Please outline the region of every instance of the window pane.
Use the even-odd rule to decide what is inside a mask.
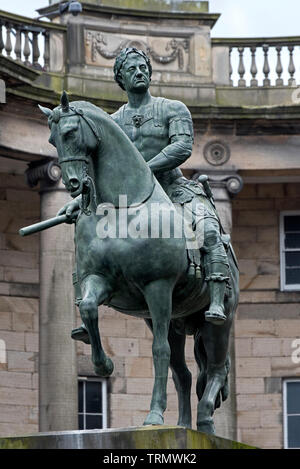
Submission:
[[[285,235],[285,248],[290,249],[295,249],[300,248],[300,233],[289,233]]]
[[[79,430],[83,430],[84,428],[83,419],[83,415],[78,415],[78,428]]]
[[[300,268],[296,269],[286,269],[286,284],[289,285],[295,285],[295,284],[299,285],[300,283]]]
[[[300,414],[300,381],[298,382],[288,382],[287,385],[287,413],[290,414]],[[300,426],[299,428],[299,434],[300,432]]]
[[[102,428],[102,416],[98,415],[86,415],[86,429],[91,429]]]
[[[288,231],[300,231],[300,217],[299,215],[295,215],[293,216],[285,216],[284,219],[284,228],[285,232]]]
[[[288,267],[292,267],[297,266],[295,267],[300,267],[300,252],[286,252],[286,266]]]
[[[102,413],[102,408],[101,383],[99,382],[87,382],[86,385],[86,412],[89,413]]]
[[[300,448],[300,416],[289,416],[288,419],[288,444],[289,448]]]
[[[78,412],[83,412],[83,389],[84,383],[81,381],[79,381],[78,384]]]

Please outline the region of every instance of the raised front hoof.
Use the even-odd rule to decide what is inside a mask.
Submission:
[[[219,326],[224,324],[227,318],[223,313],[219,312],[207,311],[205,314],[205,320],[211,324]]]
[[[89,336],[87,330],[83,327],[81,326],[77,328],[72,330],[71,334],[71,338],[74,340],[76,340],[84,342],[86,344],[90,344],[90,341]]]
[[[161,413],[157,411],[150,411],[145,420],[143,425],[163,425],[164,423],[164,419],[162,413]]]
[[[99,365],[94,364],[94,370],[97,375],[104,378],[107,377],[109,377],[112,373],[114,369],[114,365],[112,361],[109,357],[106,357],[105,361]]]
[[[204,433],[214,435],[215,433],[215,429],[213,421],[214,420],[209,418],[201,421],[197,422],[197,430]]]

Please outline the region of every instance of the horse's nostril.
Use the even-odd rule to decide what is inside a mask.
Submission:
[[[79,181],[76,179],[70,179],[69,183],[72,188],[73,189],[77,189],[79,186]]]

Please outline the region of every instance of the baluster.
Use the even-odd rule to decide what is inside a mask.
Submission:
[[[268,45],[264,45],[263,47],[264,57],[264,61],[263,72],[265,76],[265,78],[263,81],[263,86],[270,86],[271,84],[269,77],[268,79],[269,72],[270,74],[270,69],[268,55],[269,47]]]
[[[290,79],[288,81],[288,85],[291,86],[295,86],[296,84],[296,82],[294,78],[295,70],[295,68],[293,56],[294,46],[288,46],[288,48],[290,55],[290,59],[289,64],[288,71],[290,75]]]
[[[276,72],[278,76],[278,77],[276,80],[276,86],[283,86],[283,80],[281,77],[283,70],[281,59],[281,54],[282,46],[276,46],[277,55],[277,59]]]
[[[37,69],[41,69],[41,67],[38,61],[40,56],[40,53],[38,43],[38,38],[39,32],[35,31],[33,31],[32,36],[33,34],[32,43],[32,59],[33,67]]]
[[[253,46],[250,48],[251,52],[252,59],[251,64],[251,70],[250,70],[252,77],[250,84],[251,87],[257,87],[258,85],[258,81],[256,78],[257,73],[256,56],[256,46]]]
[[[243,78],[245,74],[245,69],[243,57],[244,51],[244,47],[240,47],[239,49],[238,47],[239,55],[239,63],[238,72],[240,76],[240,78],[238,82],[238,86],[241,87],[245,87],[246,85],[246,80]]]
[[[2,55],[2,51],[4,48],[4,44],[2,32],[3,25],[0,21],[0,55]]]
[[[23,54],[25,59],[24,64],[25,62],[25,65],[29,66],[31,65],[29,59],[29,58],[31,51],[30,46],[28,33],[30,32],[28,30],[25,26],[24,33],[25,38],[24,41],[24,45]]]
[[[6,39],[5,48],[7,56],[9,58],[12,51],[11,33],[11,26],[10,24],[6,24]]]
[[[45,30],[43,33],[45,41],[44,42],[44,56],[43,54],[44,62],[44,70],[47,71],[49,70],[50,60],[50,41],[49,32]]]
[[[17,26],[16,29],[16,38],[14,51],[16,56],[16,60],[19,62],[21,62],[22,41],[21,36],[21,30],[19,26]]]
[[[232,47],[230,47],[229,50],[229,82],[230,86],[233,86],[233,81],[232,76],[233,72],[232,61],[231,62],[232,58]]]

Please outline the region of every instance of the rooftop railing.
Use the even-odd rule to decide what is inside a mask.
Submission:
[[[242,88],[249,87],[281,87],[285,86],[289,87],[293,87],[300,83],[300,56],[299,51],[300,41],[300,37],[276,37],[272,38],[212,38],[212,47],[221,46],[228,47],[229,69],[229,86]]]
[[[27,66],[40,70],[49,71],[50,67],[50,46],[51,34],[64,34],[66,30],[66,26],[50,22],[39,21],[24,17],[0,10],[0,55],[8,57]]]

